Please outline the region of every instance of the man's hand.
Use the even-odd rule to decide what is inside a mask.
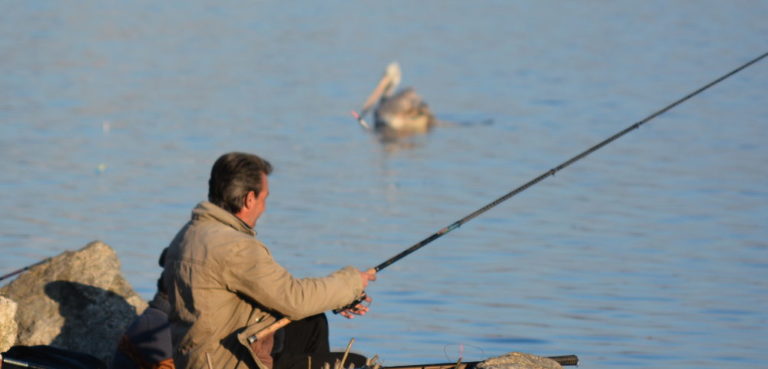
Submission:
[[[353,319],[357,315],[364,315],[368,312],[370,303],[372,302],[372,298],[366,294],[361,303],[357,304],[353,307],[348,308],[340,312],[339,314],[348,319]]]
[[[376,279],[376,270],[372,268],[364,272],[360,270],[361,280],[362,278],[363,289],[366,289],[368,285],[369,281],[375,281]]]
[[[372,302],[372,299],[363,291],[362,301],[354,305],[354,306],[341,311],[339,314],[349,319],[355,318],[355,315],[364,315],[368,312],[370,303]],[[365,271],[360,271],[361,280],[362,280],[363,289],[367,288],[369,281],[376,281],[376,270],[372,268]]]

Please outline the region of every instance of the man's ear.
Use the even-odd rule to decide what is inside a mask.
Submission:
[[[246,196],[243,206],[244,209],[249,209],[256,205],[256,196],[254,192],[255,191],[249,191]]]

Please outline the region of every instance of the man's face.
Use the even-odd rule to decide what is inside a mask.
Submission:
[[[261,181],[262,179],[262,189],[259,195],[254,195],[253,191],[249,192],[245,200],[244,205],[239,212],[235,214],[235,215],[242,220],[252,228],[254,227],[257,221],[266,208],[266,200],[269,195],[269,183],[266,175],[262,174]]]
[[[256,198],[256,203],[254,207],[253,214],[253,221],[254,225],[266,208],[266,201],[269,194],[269,183],[267,175],[261,174],[262,185],[262,189],[259,194]]]

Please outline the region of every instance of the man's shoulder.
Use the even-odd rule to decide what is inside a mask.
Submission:
[[[210,221],[198,221],[189,223],[171,243],[166,256],[168,262],[185,261],[195,261],[199,263],[206,260],[211,261],[220,257],[226,258],[237,250],[248,247],[255,247],[262,244],[252,236],[240,232],[224,224]]]
[[[201,226],[194,242],[200,247],[206,248],[210,253],[232,255],[232,254],[247,251],[254,252],[252,251],[267,250],[266,245],[254,237],[222,224],[209,223]]]

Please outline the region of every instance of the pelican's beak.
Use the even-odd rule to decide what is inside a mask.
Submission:
[[[369,110],[386,94],[391,94],[400,82],[400,77],[401,75],[399,66],[396,62],[392,62],[387,67],[383,75],[375,88],[365,102],[360,112],[360,116],[364,117]]]
[[[378,102],[390,83],[390,78],[385,74],[379,81],[377,85],[373,91],[366,100],[362,107],[360,115],[364,117],[371,108]]]

